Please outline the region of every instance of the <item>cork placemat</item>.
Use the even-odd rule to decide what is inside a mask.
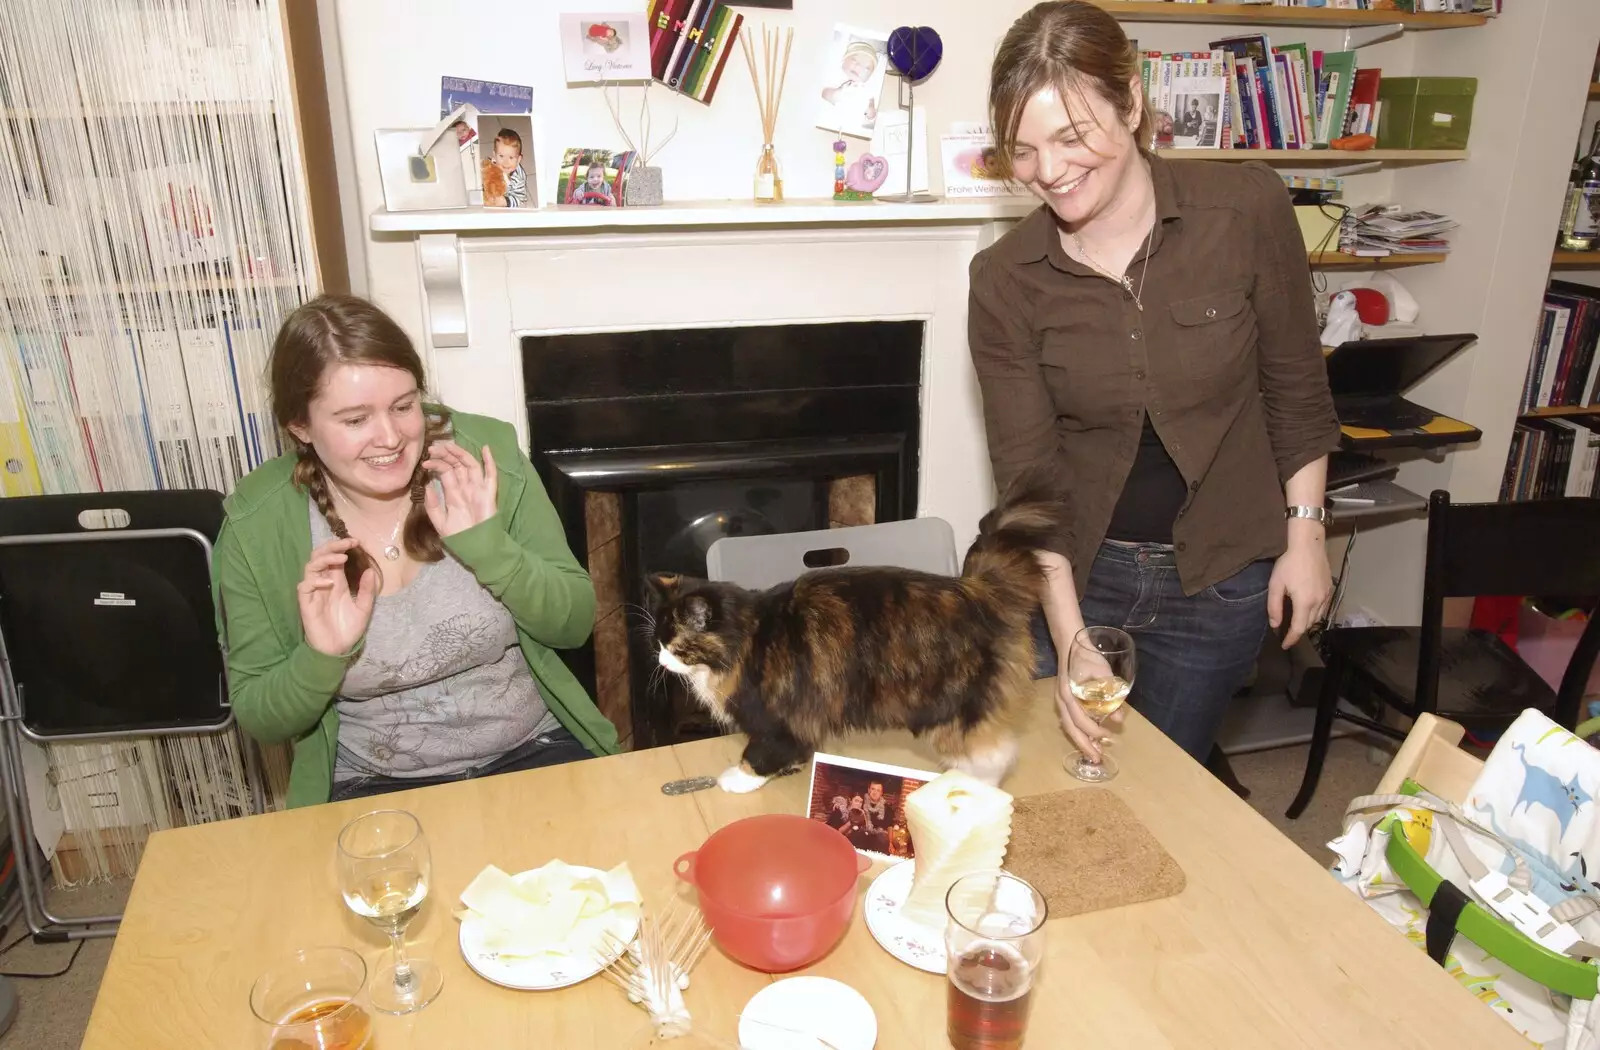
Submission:
[[[1051,919],[1168,897],[1181,892],[1187,883],[1182,869],[1118,796],[1104,788],[1088,787],[1017,799],[1014,804],[1011,833],[1004,869],[1031,883],[1045,898]]]

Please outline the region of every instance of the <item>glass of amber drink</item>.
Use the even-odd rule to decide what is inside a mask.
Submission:
[[[1001,870],[967,875],[953,884],[947,894],[947,1035],[953,1050],[1017,1050],[1023,1045],[1044,951],[1047,907],[1041,895],[1028,883]]]
[[[371,1014],[366,1006],[367,966],[359,954],[341,946],[301,949],[277,961],[257,979],[250,993],[251,1008],[265,1032],[259,1044],[265,1050],[373,1050]]]

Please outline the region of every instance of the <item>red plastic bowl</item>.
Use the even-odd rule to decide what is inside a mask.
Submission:
[[[825,956],[843,936],[852,915],[858,877],[871,865],[838,831],[822,823],[795,815],[769,814],[739,820],[716,831],[697,850],[682,855],[673,866],[678,876],[696,887],[701,909],[718,945],[733,959],[762,972],[785,972],[803,967]]]

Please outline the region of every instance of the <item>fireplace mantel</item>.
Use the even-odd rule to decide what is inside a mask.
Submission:
[[[369,226],[374,233],[537,233],[543,231],[599,231],[623,229],[741,228],[779,226],[958,223],[970,224],[1021,218],[1039,203],[1030,197],[991,197],[962,200],[940,200],[925,204],[909,204],[884,201],[844,202],[823,198],[791,200],[774,204],[758,204],[751,201],[715,200],[681,202],[649,207],[619,208],[561,206],[532,209],[466,208],[391,212],[383,208],[372,213]]]
[[[427,338],[421,341],[434,393],[458,410],[482,413],[514,423],[525,446],[531,447],[520,346],[523,336],[863,321],[913,321],[923,326],[917,514],[944,517],[964,547],[994,499],[978,390],[967,347],[967,279],[971,258],[1038,205],[1025,200],[993,198],[922,205],[793,201],[769,206],[723,201],[636,208],[461,209],[445,212],[375,213],[369,218],[375,237],[415,240]]]
[[[620,208],[562,206],[533,209],[466,208],[392,212],[383,208],[372,213],[369,222],[372,233],[389,236],[408,234],[416,238],[431,344],[444,349],[468,346],[469,329],[461,260],[464,238],[636,235],[743,230],[837,230],[905,227],[984,227],[1017,220],[1039,205],[1030,197],[992,197],[916,204],[882,201],[842,202],[824,198],[793,200],[775,204],[722,200],[684,202],[652,207]]]

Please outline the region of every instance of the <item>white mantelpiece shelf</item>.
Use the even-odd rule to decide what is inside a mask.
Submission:
[[[927,229],[961,227],[986,228],[992,241],[999,224],[1019,220],[1040,205],[1029,197],[991,197],[978,199],[911,204],[883,201],[841,202],[830,199],[799,199],[773,204],[726,200],[686,202],[648,207],[557,206],[538,209],[467,208],[392,212],[381,208],[369,216],[373,233],[408,236],[416,240],[432,346],[461,349],[469,344],[468,313],[462,266],[463,242],[509,235],[530,238],[596,235],[713,234],[720,231],[759,230],[861,230],[911,227]]]
[[[882,201],[842,202],[826,198],[800,199],[771,204],[731,200],[690,201],[648,207],[614,208],[569,205],[530,209],[470,208],[393,212],[380,208],[370,216],[370,229],[376,233],[527,233],[702,228],[744,228],[777,226],[951,223],[978,223],[1020,219],[1039,204],[1029,197],[991,197],[917,204]]]

